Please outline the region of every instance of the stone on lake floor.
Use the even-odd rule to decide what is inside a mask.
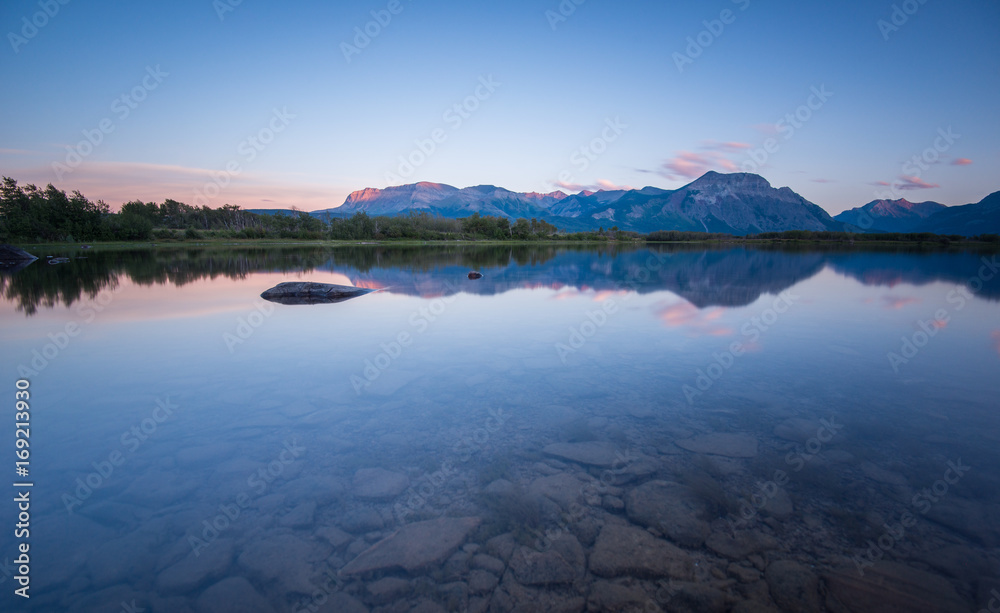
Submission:
[[[157,574],[156,585],[158,590],[168,592],[189,592],[198,588],[207,582],[217,580],[225,576],[233,561],[235,550],[235,544],[232,538],[219,538],[198,551],[198,556],[193,551],[180,561]]]
[[[520,584],[539,586],[558,584],[569,584],[583,577],[586,570],[586,556],[582,547],[576,538],[571,534],[564,532],[545,544],[549,545],[542,551],[523,546],[514,552],[509,565]]]
[[[651,481],[631,490],[626,497],[626,514],[631,521],[640,525],[656,529],[681,545],[696,547],[701,545],[710,532],[708,523],[704,520],[707,510],[706,505],[694,491],[687,487],[674,482],[658,481]]]
[[[789,441],[804,444],[808,442],[811,438],[816,438],[822,427],[821,421],[799,418],[790,418],[775,426],[773,432],[776,437]]]
[[[271,606],[244,577],[230,577],[219,582],[210,587],[197,598],[196,607],[199,613],[246,613],[250,611],[264,613],[275,611]]]
[[[581,503],[587,483],[570,473],[560,472],[553,475],[535,479],[528,487],[527,491],[530,496],[546,498],[556,503],[565,510],[569,510],[572,505]]]
[[[846,566],[838,571],[825,574],[824,578],[830,598],[849,611],[905,611],[909,613],[956,613],[974,610],[973,603],[964,603],[950,582],[943,577],[910,567],[896,562],[880,561],[865,569],[862,577],[854,564]]]
[[[336,550],[345,546],[355,539],[354,537],[342,530],[334,526],[325,526],[317,530],[316,533],[331,544]]]
[[[602,467],[611,467],[617,460],[624,465],[624,456],[620,456],[613,444],[599,441],[589,441],[573,443],[553,443],[543,448],[543,453],[567,460],[586,465]]]
[[[350,286],[346,286],[323,283],[299,282],[284,282],[263,292],[260,297],[269,301],[287,305],[324,304],[335,303],[343,301],[369,293],[375,290]]]
[[[356,497],[375,500],[389,500],[398,496],[409,486],[409,480],[404,474],[387,470],[382,468],[364,468],[356,471],[353,481]]]
[[[333,548],[319,540],[306,540],[290,534],[278,534],[271,536],[252,540],[247,543],[238,558],[239,565],[248,571],[251,577],[265,583],[276,581],[287,591],[309,594],[316,588],[308,581],[314,574],[311,563],[326,558]]]
[[[762,551],[778,548],[778,541],[773,537],[757,531],[736,531],[733,536],[722,532],[713,532],[706,541],[707,547],[713,551],[730,559],[739,560],[745,559],[750,555]]]
[[[601,532],[590,556],[590,571],[594,574],[603,577],[633,576],[640,578],[659,578],[694,579],[693,562],[689,554],[665,540],[655,537],[646,530],[633,526],[613,524],[606,524]]]
[[[435,519],[407,524],[391,535],[378,542],[346,565],[340,572],[344,575],[355,575],[384,570],[397,569],[413,572],[441,563],[451,555],[480,523],[480,519],[472,517],[460,518],[445,518]]]
[[[593,611],[643,611],[646,604],[651,598],[640,587],[622,585],[605,580],[598,580],[592,584],[589,596],[589,605]]]
[[[811,571],[797,562],[790,560],[780,560],[771,563],[766,569],[765,576],[772,598],[784,610],[805,613],[819,613],[824,610],[820,598],[818,577]]]
[[[369,609],[360,601],[356,598],[343,592],[337,592],[329,595],[328,599],[320,607],[314,611],[317,613],[369,613]],[[310,611],[313,609],[301,609]]]
[[[758,450],[758,444],[756,438],[746,434],[712,433],[674,442],[676,445],[689,451],[723,456],[733,458],[753,458],[757,456]]]
[[[468,273],[468,277],[470,280],[474,280],[483,278],[483,274],[477,271],[471,271]]]
[[[292,509],[278,521],[281,526],[294,528],[310,526],[313,525],[316,508],[316,502],[305,502]]]

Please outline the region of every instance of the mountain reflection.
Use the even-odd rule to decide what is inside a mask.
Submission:
[[[751,304],[765,293],[776,294],[818,273],[827,266],[866,285],[924,284],[941,280],[969,287],[973,293],[992,300],[1000,300],[1000,275],[992,274],[982,255],[971,252],[932,252],[894,249],[885,251],[817,250],[729,247],[709,250],[701,246],[660,245],[647,248],[624,246],[523,245],[399,246],[375,245],[326,247],[169,247],[61,252],[52,254],[71,257],[68,263],[48,266],[43,259],[17,271],[0,272],[0,293],[28,316],[40,309],[94,298],[102,290],[115,288],[125,277],[138,285],[170,284],[176,286],[219,277],[242,279],[253,273],[295,273],[321,271],[340,273],[360,287],[385,289],[394,293],[425,297],[467,293],[490,295],[520,289],[565,287],[600,291],[673,292],[700,309],[713,306],[736,307]],[[472,269],[483,271],[484,278],[471,282],[465,275]]]

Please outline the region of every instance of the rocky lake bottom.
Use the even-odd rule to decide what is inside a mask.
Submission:
[[[3,594],[3,611],[140,613],[299,612],[321,613],[550,612],[980,612],[1000,605],[1000,427],[996,414],[1000,329],[997,287],[965,282],[981,268],[980,255],[825,253],[734,250],[658,252],[382,250],[375,247],[330,255],[326,250],[239,252],[101,253],[0,278],[4,372],[30,371],[32,458],[30,603]],[[258,295],[278,282],[326,281],[376,291],[338,304],[294,306],[261,302]],[[14,541],[6,527],[0,535],[0,586],[12,593]],[[10,504],[0,507],[4,527],[16,522]],[[645,269],[651,280],[641,288],[627,281]]]

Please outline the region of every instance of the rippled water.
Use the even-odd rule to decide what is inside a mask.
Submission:
[[[5,610],[46,611],[769,611],[976,611],[1000,604],[1000,416],[1000,285],[992,255],[966,252],[611,249],[488,246],[367,248],[173,248],[71,251],[69,264],[38,263],[0,275],[0,334],[9,416],[0,427],[12,480],[34,486],[9,488],[5,500],[30,490],[30,538],[14,538],[18,503],[0,505],[0,583]],[[381,290],[335,305],[289,306],[261,301],[259,293],[281,282],[309,280]],[[30,382],[30,475],[15,477],[14,395],[20,377]],[[17,545],[30,544],[30,601],[17,597]]]

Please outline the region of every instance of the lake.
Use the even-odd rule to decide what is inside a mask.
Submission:
[[[51,266],[44,259],[0,275],[0,317],[8,417],[0,427],[8,463],[15,458],[15,392],[27,391],[31,457],[7,494],[0,510],[0,581],[4,611],[393,611],[1000,611],[1000,277],[995,254],[966,251],[649,247],[358,245],[27,250],[71,259]],[[261,300],[261,292],[285,280],[331,283],[379,290],[335,305],[283,305]],[[29,497],[30,535],[15,536],[19,495]],[[23,583],[30,576],[29,601],[13,594]],[[29,563],[14,563],[26,543]]]

